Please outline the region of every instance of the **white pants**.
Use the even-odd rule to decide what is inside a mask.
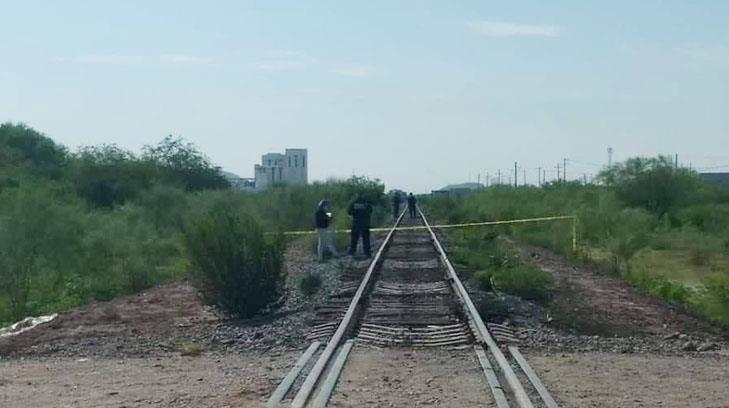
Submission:
[[[317,228],[316,230],[318,239],[317,250],[318,259],[323,261],[324,251],[328,250],[332,254],[337,257],[338,253],[334,245],[329,229],[325,228]]]

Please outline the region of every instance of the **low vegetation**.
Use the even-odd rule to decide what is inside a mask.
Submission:
[[[158,144],[146,147],[137,155],[113,145],[90,146],[72,152],[26,125],[0,124],[0,324],[18,320],[26,316],[57,312],[95,300],[107,300],[168,281],[192,278],[208,295],[217,294],[211,301],[229,308],[232,313],[247,317],[275,299],[282,272],[281,255],[283,243],[278,235],[263,233],[313,228],[313,211],[320,199],[329,199],[333,205],[335,227],[347,227],[348,219],[344,209],[357,193],[363,193],[376,204],[384,203],[384,186],[378,181],[360,177],[316,183],[306,186],[278,185],[262,193],[244,193],[232,190],[220,171],[194,146],[179,138],[166,137]],[[375,206],[374,222],[384,221],[386,212],[382,205]],[[251,297],[238,296],[238,291],[249,291],[258,291]],[[228,294],[225,284],[238,290]]]
[[[528,186],[519,187],[497,186],[459,198],[432,198],[427,201],[427,209],[433,217],[452,222],[470,222],[538,217],[556,215],[577,215],[578,251],[572,252],[572,221],[561,221],[515,225],[479,230],[480,237],[471,232],[480,241],[488,241],[484,234],[505,234],[528,243],[548,247],[580,261],[602,265],[604,270],[619,275],[642,290],[694,311],[713,321],[729,326],[729,186],[714,185],[703,182],[696,173],[684,168],[675,168],[670,158],[633,158],[603,171],[597,184],[584,185],[576,182],[548,184],[542,187]],[[489,251],[471,251],[462,262],[472,264],[475,268],[493,271],[480,274],[481,285],[499,285],[489,261]],[[519,282],[523,273],[515,272],[512,277]],[[516,281],[506,283],[502,280],[500,286],[517,285]]]
[[[185,232],[185,241],[192,264],[193,275],[195,279],[209,303],[214,303],[236,316],[246,318],[254,315],[267,306],[271,304],[279,297],[284,278],[282,267],[283,250],[281,236],[265,237],[262,228],[251,217],[227,201],[213,208],[206,214],[191,221],[190,225]]]
[[[454,248],[454,261],[475,270],[470,283],[477,288],[486,291],[499,291],[514,295],[541,303],[547,303],[550,297],[552,282],[551,275],[532,266],[523,261],[515,254],[511,252],[498,242],[496,233],[490,232],[484,232],[473,229],[455,232],[451,234],[451,243]]]

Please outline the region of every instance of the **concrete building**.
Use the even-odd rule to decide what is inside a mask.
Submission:
[[[431,194],[432,196],[447,197],[447,196],[454,197],[458,197],[463,196],[476,191],[483,189],[485,187],[479,183],[468,182],[470,183],[455,184],[449,185],[438,190],[432,190]]]
[[[243,178],[231,172],[221,171],[222,174],[230,184],[233,189],[240,191],[246,191],[251,192],[255,190],[255,179],[249,178]]]
[[[308,157],[306,149],[286,149],[284,154],[278,153],[269,153],[262,156],[261,164],[256,164],[254,168],[255,180],[255,185],[257,190],[263,190],[276,183],[285,183],[306,184],[308,181]]]

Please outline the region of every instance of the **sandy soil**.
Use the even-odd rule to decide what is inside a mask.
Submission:
[[[268,397],[277,384],[277,380],[284,376],[295,356],[293,352],[269,356],[254,353],[249,355],[205,355],[197,357],[186,357],[170,354],[163,357],[144,359],[137,358],[117,359],[72,359],[16,360],[0,362],[0,407],[59,408],[133,407],[192,407],[196,408],[251,407],[263,406]]]
[[[334,394],[330,402],[331,407],[486,407],[493,406],[487,385],[472,347],[468,347],[463,350],[419,349],[383,349],[355,346],[350,355]]]
[[[711,353],[698,358],[694,357],[613,354],[609,353],[577,353],[543,354],[531,352],[526,354],[527,359],[548,386],[555,398],[562,402],[562,406],[579,408],[596,407],[626,408],[630,407],[729,408],[729,354]]]

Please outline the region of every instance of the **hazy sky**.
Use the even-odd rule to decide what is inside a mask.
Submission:
[[[249,178],[262,153],[293,147],[309,148],[311,180],[355,174],[381,178],[390,188],[423,191],[501,171],[513,171],[514,160],[527,169],[528,182],[536,182],[536,167],[548,167],[553,178],[556,164],[568,157],[568,178],[596,172],[607,160],[607,145],[614,147],[616,161],[630,156],[678,153],[683,163],[729,171],[729,1],[391,1],[64,1],[1,1],[0,6],[0,121],[24,122],[69,147],[110,142],[136,151],[170,133],[188,138],[225,169]]]

